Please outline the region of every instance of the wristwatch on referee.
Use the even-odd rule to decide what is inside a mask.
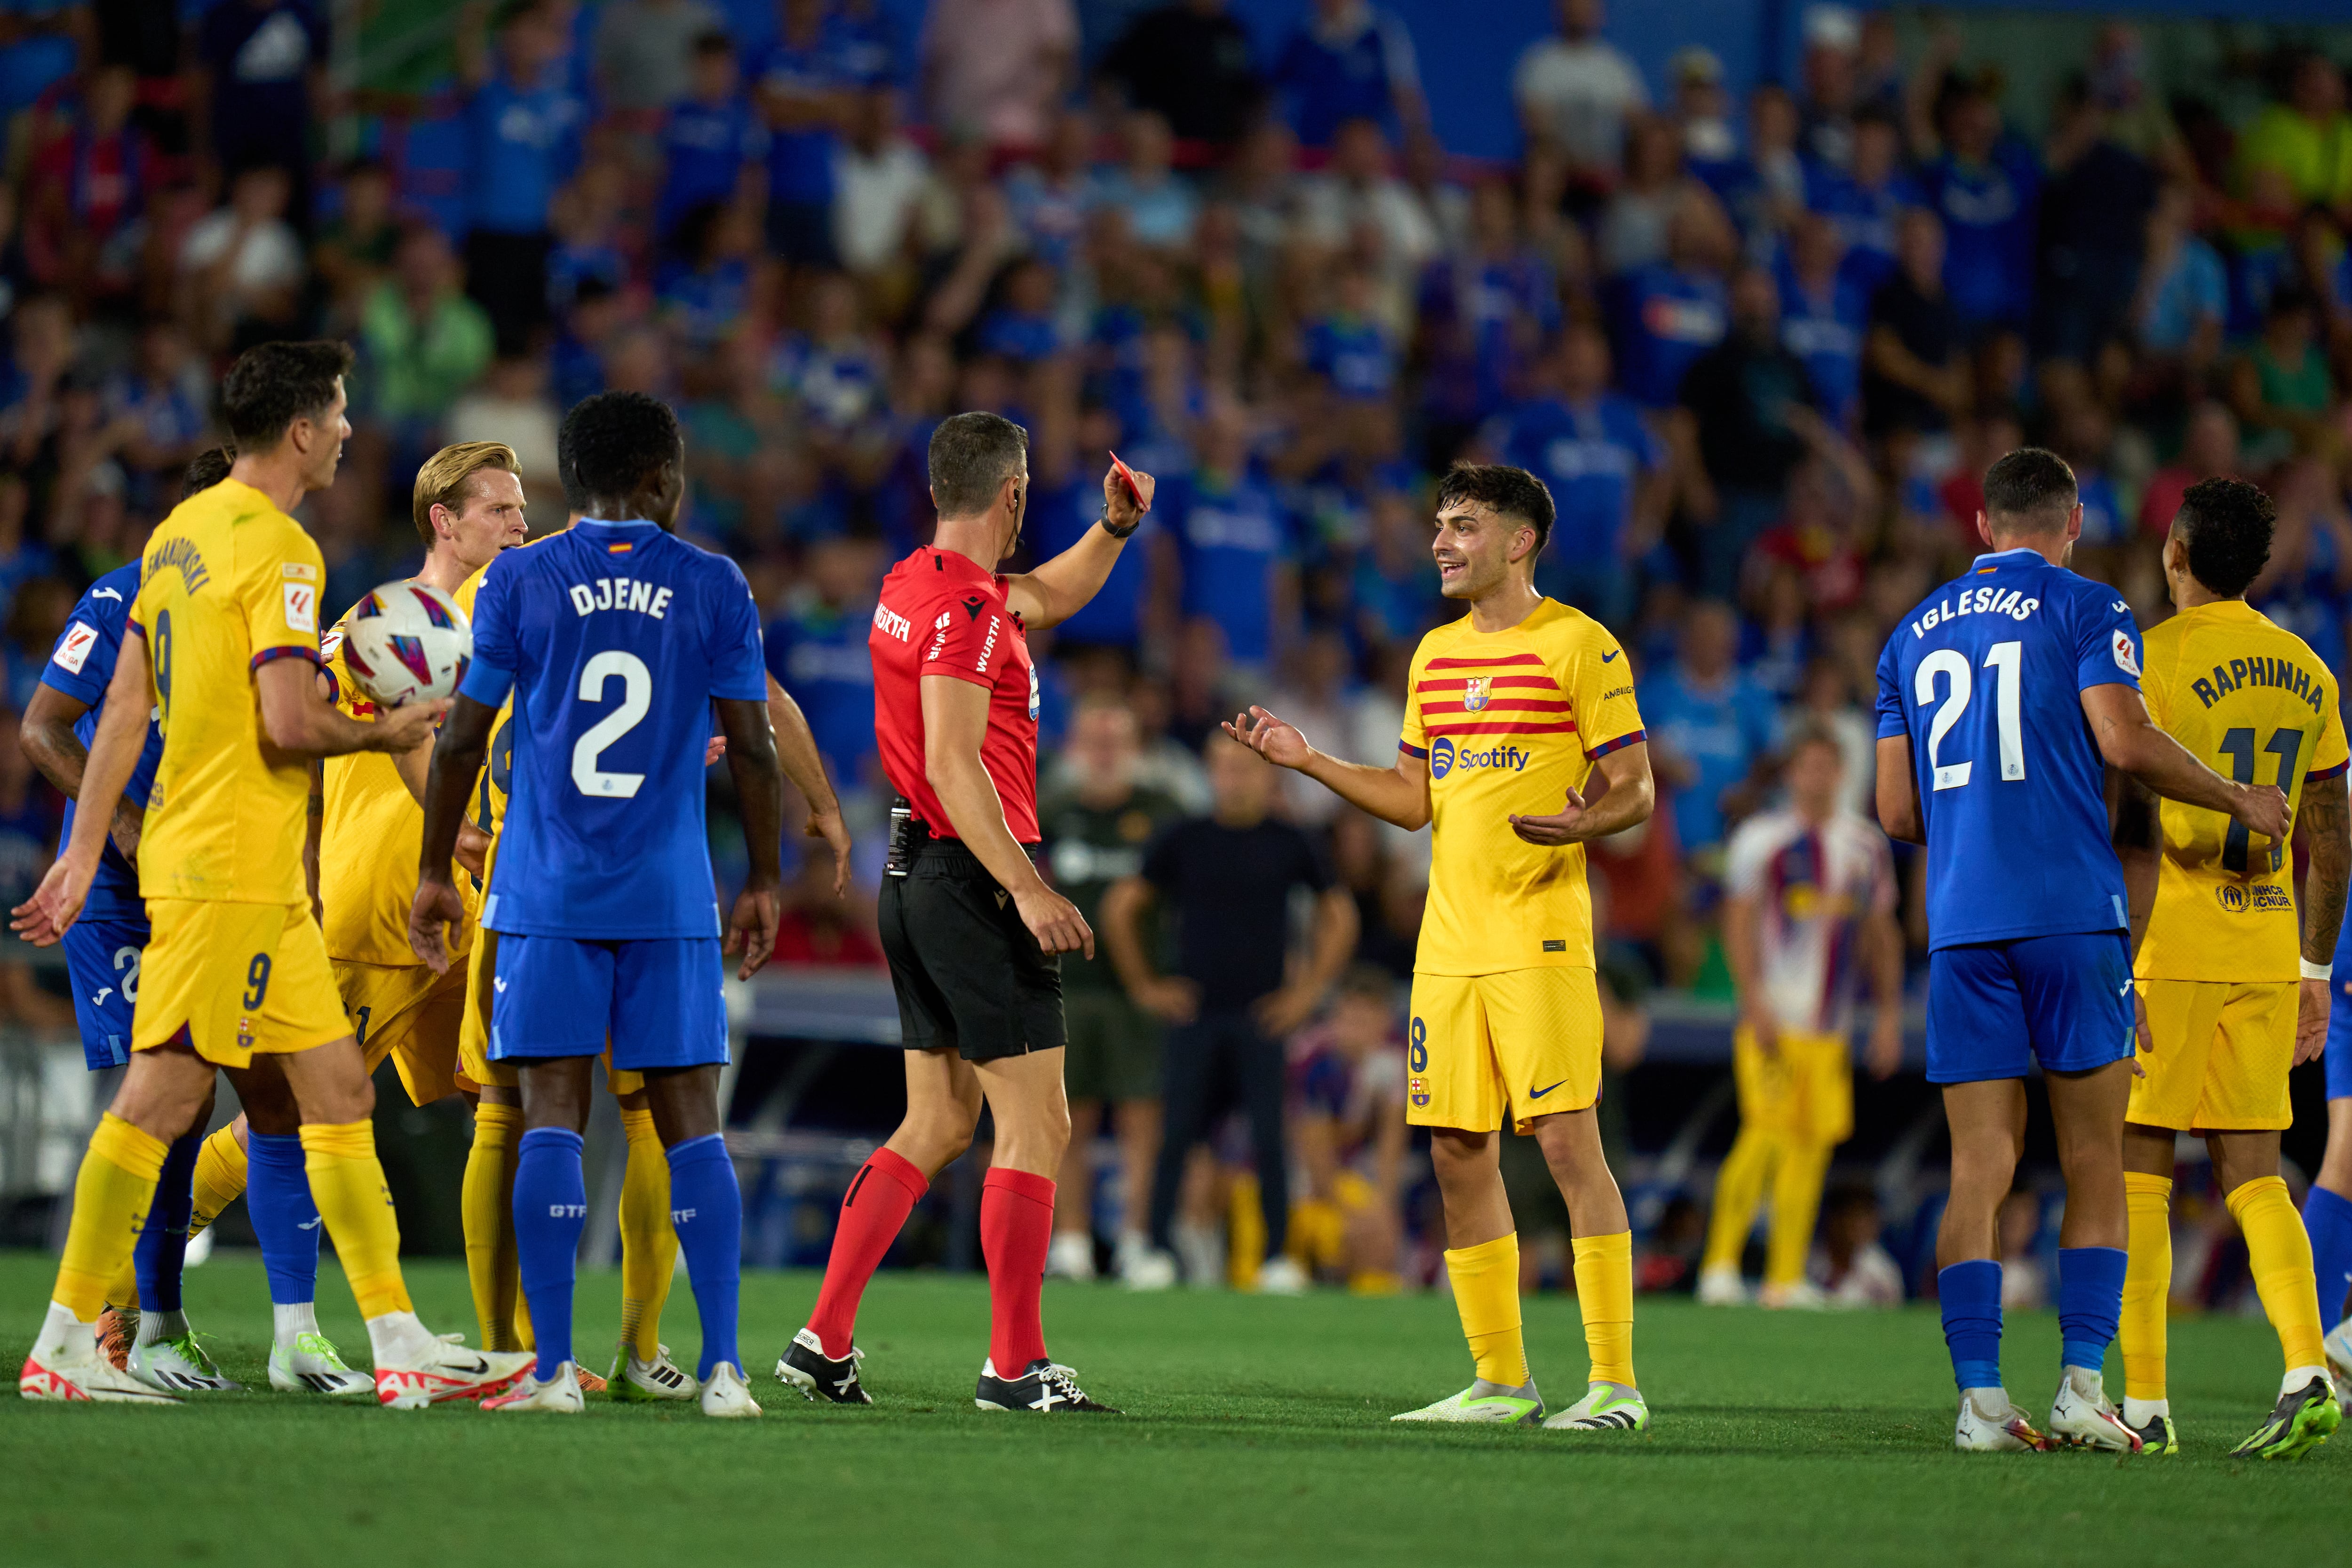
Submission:
[[[1144,515],[1139,510],[1134,518],[1124,529],[1114,526],[1107,512],[1097,519],[1098,526],[1112,538],[1122,540],[1131,536],[1140,525]]]

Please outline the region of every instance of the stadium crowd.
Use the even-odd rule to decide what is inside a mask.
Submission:
[[[1734,99],[1717,57],[1694,45],[1652,83],[1608,39],[1601,0],[1568,0],[1507,72],[1525,147],[1508,164],[1453,158],[1433,136],[1405,25],[1365,0],[1313,0],[1271,55],[1215,0],[1121,8],[1115,36],[1084,37],[1073,0],[935,0],[917,32],[871,0],[545,0],[457,12],[446,80],[421,99],[354,99],[312,0],[14,5],[0,21],[0,110],[10,124],[0,215],[0,887],[18,901],[49,860],[58,805],[12,744],[16,718],[83,586],[133,555],[214,428],[209,391],[231,355],[260,340],[332,335],[358,347],[346,476],[312,508],[335,608],[414,566],[408,479],[444,441],[502,440],[520,455],[536,532],[562,523],[554,442],[562,410],[599,389],[639,389],[674,401],[689,432],[689,536],[740,560],[764,608],[769,665],[805,708],[867,858],[845,906],[814,866],[778,945],[787,963],[879,964],[870,908],[888,801],[876,759],[866,631],[881,571],[926,533],[925,444],[950,411],[1003,411],[1033,432],[1032,553],[1054,554],[1094,522],[1109,452],[1160,477],[1158,504],[1105,592],[1039,649],[1051,855],[1064,882],[1177,888],[1136,852],[1158,828],[1258,789],[1358,935],[1335,1004],[1293,1041],[1288,1131],[1326,1214],[1299,1243],[1339,1277],[1398,1273],[1399,1147],[1381,1132],[1382,1023],[1411,966],[1428,849],[1297,779],[1202,751],[1219,718],[1262,701],[1332,751],[1375,762],[1393,754],[1411,649],[1445,615],[1427,553],[1430,487],[1458,456],[1522,465],[1551,486],[1560,514],[1538,585],[1608,622],[1632,651],[1662,792],[1656,818],[1596,851],[1621,1061],[1638,1057],[1642,998],[1656,987],[1728,992],[1717,921],[1728,833],[1772,794],[1785,727],[1801,718],[1841,739],[1850,803],[1868,810],[1874,665],[1892,620],[1969,557],[1985,464],[2029,439],[2073,463],[2086,507],[2078,569],[2114,583],[2147,626],[2166,613],[2157,550],[2181,490],[2216,473],[2256,478],[2280,501],[2279,546],[2252,601],[2342,670],[2352,629],[2346,387],[2352,386],[2352,122],[2342,65],[2311,51],[2273,60],[2275,96],[2242,124],[2154,84],[2132,28],[2106,26],[2031,141],[1999,80],[1949,28],[1906,54],[1888,15],[1813,7],[1792,78]],[[1108,951],[1070,985],[1178,1020],[1198,997]],[[1876,1226],[1866,1193],[1832,1199],[1821,1256],[1843,1280]],[[0,966],[0,1009],[33,1025],[70,1017],[20,966]],[[1111,1071],[1077,1099],[1150,1106],[1157,1076]],[[1696,1224],[1668,1216],[1653,1280],[1685,1279]],[[1131,1174],[1157,1142],[1141,1111],[1118,1123]],[[1257,1016],[1286,1033],[1314,1009],[1276,990]],[[361,156],[328,158],[330,124],[360,126]],[[1191,1191],[1177,1229],[1217,1207]]]

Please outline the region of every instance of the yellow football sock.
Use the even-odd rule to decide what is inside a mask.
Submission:
[[[1530,1380],[1524,1349],[1519,1288],[1519,1252],[1515,1232],[1491,1241],[1444,1253],[1464,1332],[1474,1360],[1477,1378],[1515,1389]]]
[[[306,1124],[299,1128],[310,1189],[364,1320],[412,1310],[400,1266],[397,1220],[374,1145],[372,1122],[363,1120],[343,1124]]]
[[[106,1302],[109,1307],[138,1309],[141,1300],[138,1289],[134,1242],[132,1253],[128,1256],[106,1292]]]
[[[627,1160],[619,1207],[624,1297],[621,1333],[639,1360],[651,1361],[658,1355],[660,1319],[674,1274],[679,1243],[670,1218],[669,1167],[649,1109],[622,1109],[622,1118],[626,1139]]]
[[[513,1321],[519,1268],[512,1218],[511,1196],[522,1113],[519,1106],[484,1103],[476,1107],[473,1141],[461,1184],[461,1220],[469,1281],[483,1347],[495,1350],[519,1349],[514,1338]]]
[[[1747,1238],[1775,1162],[1777,1139],[1771,1134],[1753,1127],[1742,1127],[1718,1172],[1702,1269],[1738,1268]]]
[[[535,1337],[526,1295],[520,1285],[519,1259],[509,1270],[513,1282],[512,1344],[507,1348],[525,1351],[535,1350]]]
[[[1607,1235],[1575,1238],[1573,1271],[1591,1363],[1590,1380],[1636,1387],[1632,1361],[1633,1299],[1631,1230]]]
[[[2308,1236],[2292,1203],[2283,1178],[2273,1175],[2244,1183],[2227,1196],[2227,1206],[2245,1238],[2251,1272],[2265,1312],[2280,1339],[2286,1370],[2326,1364],[2319,1317],[2315,1273]]]
[[[1788,1139],[1782,1143],[1771,1188],[1773,1211],[1769,1228],[1764,1280],[1767,1285],[1795,1285],[1804,1279],[1832,1149],[1816,1140]]]
[[[213,1133],[201,1145],[194,1174],[194,1198],[189,1235],[191,1239],[204,1231],[245,1189],[247,1178],[247,1156],[232,1124]]]
[[[2169,1219],[2170,1177],[2128,1171],[2124,1176],[2128,1220],[2127,1260],[2117,1336],[2125,1374],[2126,1395],[2133,1399],[2156,1400],[2167,1398],[2168,1300],[2173,1262]]]
[[[91,1136],[77,1178],[68,1235],[58,1271],[53,1300],[70,1310],[79,1322],[93,1322],[104,1309],[109,1286],[133,1253],[155,1190],[168,1145],[109,1112]]]

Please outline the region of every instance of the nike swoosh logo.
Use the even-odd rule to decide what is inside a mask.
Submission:
[[[1601,661],[1604,664],[1612,662],[1622,653],[1622,649],[1605,653],[1601,656]]]
[[[2134,988],[2133,982],[2127,980],[2120,989],[2119,995],[2127,996],[2132,994]]]
[[[1529,1099],[1540,1099],[1562,1085],[1566,1081],[1564,1079],[1542,1089],[1531,1090],[1529,1095]]]
[[[318,1217],[308,1222],[298,1222],[298,1228],[309,1230],[317,1228],[322,1223],[322,1217]]]

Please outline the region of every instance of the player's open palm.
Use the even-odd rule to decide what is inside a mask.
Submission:
[[[90,884],[91,874],[77,872],[67,859],[60,857],[51,867],[29,900],[13,909],[11,924],[21,938],[37,946],[55,946],[80,915]]]
[[[1515,834],[1525,841],[1545,847],[1563,847],[1581,841],[1587,835],[1583,828],[1592,802],[1573,787],[1567,789],[1563,810],[1547,815],[1510,815],[1507,820]]]
[[[1040,883],[1032,889],[1013,895],[1023,922],[1046,954],[1082,951],[1089,960],[1094,956],[1094,936],[1090,927],[1074,904]]]
[[[1249,746],[1270,763],[1293,769],[1304,767],[1312,751],[1300,730],[1260,706],[1253,706],[1244,713],[1221,726],[1229,737]]]
[[[421,878],[409,915],[409,938],[413,951],[437,977],[448,973],[452,960],[446,935],[449,928],[461,925],[466,918],[465,905],[454,884],[447,881]]]
[[[2329,1029],[2331,1004],[2331,980],[2305,977],[2301,982],[2294,1065],[2299,1066],[2320,1059],[2325,1050]]]
[[[773,887],[746,887],[735,900],[724,948],[729,955],[741,955],[738,978],[747,980],[772,957],[781,922],[780,897]]]

